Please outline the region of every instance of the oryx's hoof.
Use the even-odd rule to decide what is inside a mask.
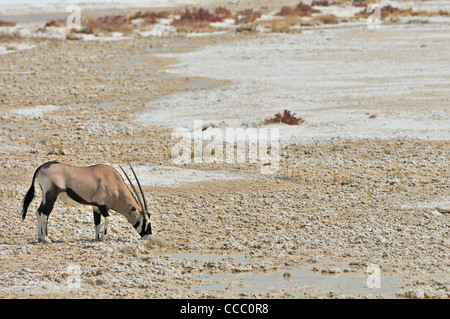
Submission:
[[[52,242],[48,237],[43,237],[45,238],[38,238],[38,243],[49,244],[53,243]]]

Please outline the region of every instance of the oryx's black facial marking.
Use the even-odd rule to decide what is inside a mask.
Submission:
[[[151,235],[152,233],[151,223],[149,222],[148,226],[147,227],[146,233],[147,235]]]
[[[138,232],[141,237],[143,237],[147,235],[151,235],[152,233],[150,220],[149,218],[149,214],[146,214],[142,212],[139,213],[141,214],[140,216],[141,220],[139,220],[133,225],[134,227]]]
[[[143,225],[142,229],[140,233],[141,237],[152,234],[151,226],[149,214],[144,215],[143,213]]]

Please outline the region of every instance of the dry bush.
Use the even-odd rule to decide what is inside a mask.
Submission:
[[[292,27],[299,26],[303,23],[300,17],[296,16],[287,16],[281,19],[274,19],[266,21],[262,21],[258,23],[260,25],[271,30],[271,32],[280,33],[301,33],[302,30],[299,28],[294,28]]]
[[[412,10],[412,8],[406,9],[401,9],[393,7],[390,5],[386,5],[380,9],[380,18],[383,20],[387,18],[387,17],[392,18],[396,18],[402,16],[413,16],[414,14]],[[360,12],[353,15],[357,18],[367,18],[374,12],[371,12],[367,11],[367,7],[366,5],[365,9]]]
[[[304,119],[301,118],[296,116],[295,113],[292,113],[288,110],[284,110],[282,115],[280,112],[275,114],[274,116],[270,118],[266,118],[263,123],[264,124],[280,123],[284,123],[290,125],[299,125],[303,123],[304,123]]]
[[[170,15],[169,11],[165,11],[153,12],[148,11],[144,12],[138,11],[129,17],[129,21],[136,19],[143,19],[143,24],[155,24],[159,22],[159,19],[165,18],[166,20]]]
[[[330,4],[328,0],[320,0],[316,1],[312,1],[311,6],[329,6]]]
[[[280,12],[279,12],[275,15],[287,17],[288,16],[294,16],[309,17],[314,13],[321,13],[321,11],[316,9],[312,8],[312,6],[302,3],[304,2],[299,2],[295,7],[291,7],[283,6]]]
[[[6,34],[0,33],[0,43],[7,43],[19,41],[23,40],[24,38],[17,33],[10,34]]]
[[[114,32],[129,33],[133,30],[133,25],[130,19],[122,15],[106,15],[101,17],[93,18],[89,17],[87,25],[80,30],[74,32],[89,34],[110,33]]]
[[[223,20],[232,17],[232,14],[230,10],[224,7],[217,7],[215,10],[215,15]]]
[[[180,16],[180,18],[173,21],[173,25],[177,28],[178,31],[187,32],[203,31],[207,31],[211,30],[209,23],[214,22],[222,22],[225,17],[231,16],[231,12],[224,8],[218,7],[213,14],[208,9],[200,8],[194,8],[192,9],[186,8],[184,12]]]
[[[224,20],[216,14],[210,13],[208,9],[200,8],[194,8],[192,9],[186,8],[184,12],[181,14],[180,18],[174,21],[174,26],[192,26],[194,27],[202,25],[205,23],[216,22],[221,22]]]
[[[16,26],[16,23],[14,22],[9,21],[5,21],[0,19],[0,27],[12,27]]]
[[[422,16],[426,17],[435,16],[449,16],[449,12],[447,11],[441,10],[439,11],[433,11],[435,12],[427,11],[419,11],[414,13],[414,16]]]
[[[44,27],[44,28],[47,27],[61,27],[61,25],[55,20],[51,20],[47,22],[46,23]]]
[[[259,11],[255,11],[252,9],[246,9],[244,10],[238,11],[234,16],[234,18],[237,24],[245,24],[253,22],[257,19],[261,17],[262,13]]]
[[[406,9],[401,9],[390,6],[392,5],[388,5],[381,8],[381,18],[383,19],[387,17],[391,17],[408,16],[412,16],[413,14],[412,8]]]
[[[286,17],[289,16],[295,16],[297,15],[293,7],[283,6],[280,11],[275,15],[280,16]]]
[[[340,19],[334,15],[332,14],[328,14],[330,15],[325,15],[319,16],[314,18],[314,20],[321,22],[319,23],[328,24],[338,24],[340,21]]]

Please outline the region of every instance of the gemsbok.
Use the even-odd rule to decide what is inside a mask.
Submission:
[[[129,164],[139,188],[143,200],[139,196],[129,177],[121,166],[120,167],[134,191],[134,196],[121,176],[114,168],[102,164],[85,167],[77,167],[53,161],[39,166],[34,173],[31,186],[25,196],[23,201],[22,220],[24,220],[29,206],[35,195],[34,184],[36,178],[42,191],[42,201],[36,213],[38,225],[38,242],[45,243],[52,243],[48,237],[47,226],[49,216],[57,199],[70,204],[79,204],[93,206],[95,230],[95,240],[102,240],[107,232],[109,220],[108,210],[113,210],[123,215],[133,226],[142,237],[152,234],[150,219],[150,215],[148,211],[147,202],[133,167]],[[101,215],[104,217],[104,228],[100,237],[100,230]]]

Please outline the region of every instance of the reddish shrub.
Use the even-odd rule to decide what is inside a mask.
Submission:
[[[5,21],[0,19],[0,27],[13,27],[17,24],[15,22]]]
[[[406,9],[401,9],[390,6],[392,5],[388,5],[381,8],[381,18],[383,19],[389,16],[398,16],[405,15],[409,16],[413,15],[412,8]]]
[[[284,123],[290,125],[299,125],[303,123],[304,123],[304,119],[301,118],[296,116],[295,113],[292,113],[288,110],[284,110],[282,115],[280,112],[275,114],[274,117],[270,118],[266,118],[263,123],[265,124],[278,123]]]
[[[91,34],[103,32],[119,32],[126,33],[130,32],[132,28],[132,24],[130,20],[126,17],[121,15],[105,15],[105,16],[94,18],[96,19],[90,18],[88,20],[88,24],[79,31],[77,32],[82,33]]]
[[[130,22],[131,20],[140,18],[144,19],[144,23],[147,24],[153,24],[158,23],[159,19],[164,18],[168,18],[169,16],[169,12],[167,11],[152,12],[148,11],[144,12],[139,11],[129,17]]]
[[[380,9],[380,15],[381,19],[385,19],[387,17],[411,16],[415,15],[414,14],[411,8],[407,9],[401,9],[393,7],[390,5],[386,5]],[[367,5],[364,10],[360,12],[355,14],[354,16],[358,18],[367,18],[372,12],[367,11]]]
[[[296,5],[295,10],[298,16],[311,16],[312,13],[319,13],[322,11],[315,9],[314,9],[309,5],[302,3],[304,2],[300,2]]]
[[[299,2],[294,8],[285,6],[282,7],[281,11],[276,14],[276,15],[281,16],[308,16],[308,17],[312,15],[312,13],[320,13],[320,10],[314,9],[309,5],[302,3],[304,2]]]
[[[50,20],[52,21],[48,21],[45,25],[45,27],[60,27],[60,25],[54,20]]]
[[[215,10],[215,15],[223,20],[231,17],[231,11],[228,9],[224,7],[217,7]]]
[[[187,8],[186,8],[184,12],[181,16],[180,19],[176,20],[176,24],[180,25],[184,25],[200,23],[207,22],[222,22],[223,20],[222,18],[209,12],[209,10],[202,8],[197,9],[195,8],[191,10]]]
[[[237,12],[234,18],[235,19],[237,24],[245,24],[250,23],[261,17],[262,13],[258,11],[254,11],[253,9],[246,9]]]
[[[297,15],[294,8],[286,6],[283,6],[281,10],[275,15],[280,16],[284,16],[282,17],[291,16],[295,16]]]
[[[232,14],[226,8],[218,7],[213,14],[209,10],[202,8],[196,8],[190,9],[186,8],[184,12],[181,14],[180,18],[173,21],[173,25],[179,30],[183,30],[187,31],[207,29],[209,26],[208,24],[212,22],[223,22],[223,18],[224,19]]]
[[[12,34],[6,34],[0,33],[0,43],[5,42],[12,42],[16,41],[21,40],[24,38],[22,37],[16,33]]]
[[[329,0],[319,0],[317,1],[312,1],[311,6],[328,6],[330,5],[328,1]]]

